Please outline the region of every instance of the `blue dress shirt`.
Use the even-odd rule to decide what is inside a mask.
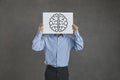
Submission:
[[[45,64],[50,65],[54,67],[63,67],[68,66],[70,54],[70,50],[72,49],[77,50],[75,51],[82,50],[83,48],[83,40],[78,31],[76,31],[72,34],[74,35],[73,37],[67,34],[63,34],[59,36],[59,37],[53,34],[44,35],[44,37],[42,33],[43,32],[38,32],[34,39],[33,40],[32,49],[35,51],[39,51],[44,50],[45,52]]]

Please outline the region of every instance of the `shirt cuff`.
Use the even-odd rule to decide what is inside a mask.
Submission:
[[[75,31],[72,33],[76,36],[74,37],[80,36],[79,31]]]
[[[38,31],[37,33],[37,37],[41,37],[43,33],[43,32]]]

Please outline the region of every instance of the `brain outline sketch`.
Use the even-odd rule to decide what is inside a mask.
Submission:
[[[67,18],[62,14],[60,13],[56,13],[54,14],[53,14],[51,18],[49,20],[49,26],[51,29],[52,30],[56,32],[61,32],[65,30],[67,28],[68,24]]]

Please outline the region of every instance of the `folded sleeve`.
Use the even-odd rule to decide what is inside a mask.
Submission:
[[[34,38],[32,42],[32,49],[35,51],[42,51],[43,50],[45,46],[45,43],[44,39],[42,35],[43,35],[42,32],[38,32]]]
[[[72,48],[72,49],[77,50],[75,51],[82,50],[84,45],[82,44],[84,44],[83,39],[79,33],[80,32],[76,31],[73,33],[74,37],[72,39],[71,37],[71,42],[72,46],[71,44]]]

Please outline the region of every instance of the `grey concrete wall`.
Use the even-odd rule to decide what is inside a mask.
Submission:
[[[120,26],[120,1],[118,0],[0,0],[0,80],[44,80],[44,72],[45,68],[44,61],[44,53],[42,52],[34,52],[31,48],[32,41],[37,31],[37,27],[42,20],[42,12],[49,11],[70,11],[74,12],[74,23],[78,25],[79,27],[80,34],[81,34],[84,40],[85,44],[84,50],[80,52],[78,52],[72,51],[71,54],[69,68],[70,76],[70,80],[120,80]]]

